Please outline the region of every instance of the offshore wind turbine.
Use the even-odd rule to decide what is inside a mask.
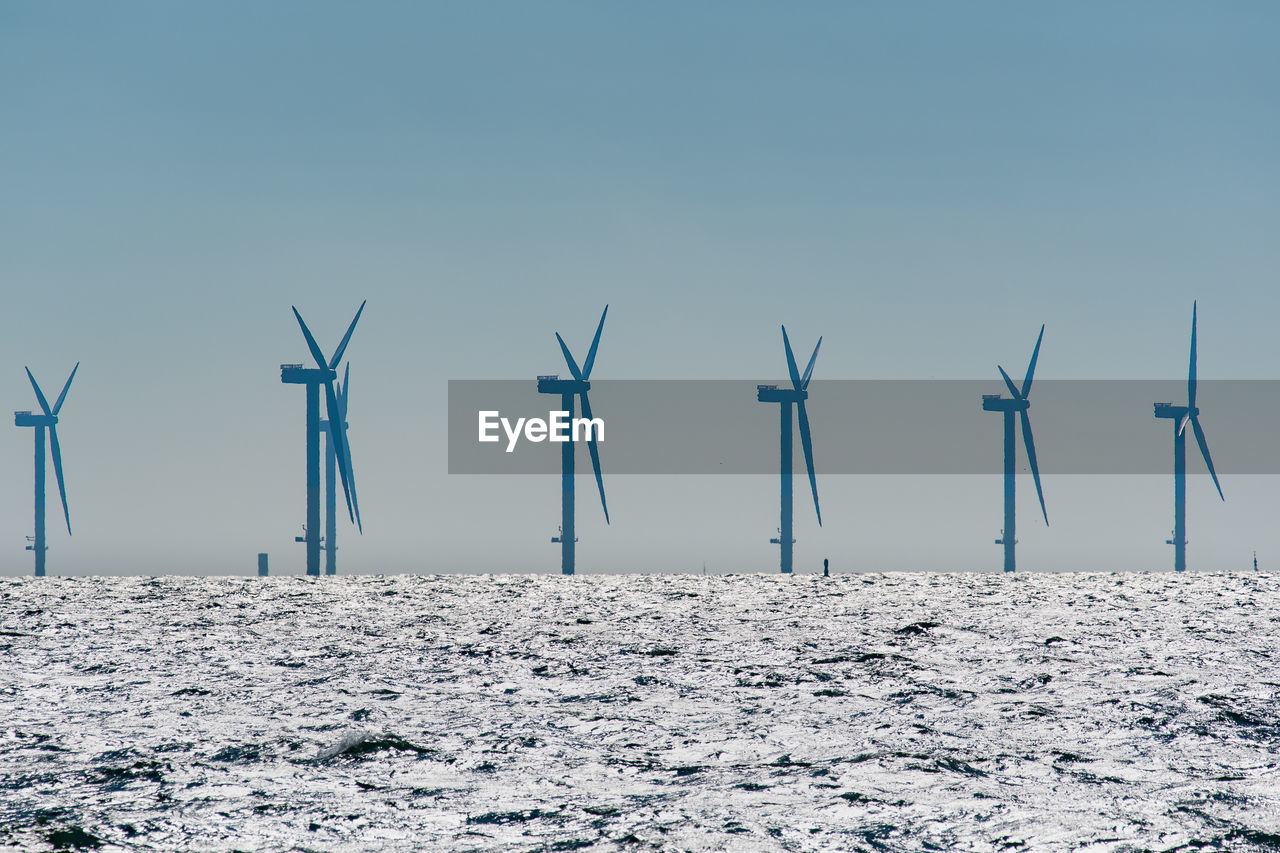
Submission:
[[[1204,432],[1198,420],[1199,410],[1196,405],[1197,384],[1196,304],[1193,300],[1193,321],[1191,335],[1188,381],[1188,402],[1186,406],[1180,406],[1169,403],[1154,403],[1154,414],[1156,418],[1173,420],[1174,444],[1175,524],[1172,538],[1165,543],[1175,545],[1175,570],[1181,572],[1186,570],[1186,462],[1185,427],[1190,423],[1206,465],[1221,499],[1225,501],[1211,458]]]
[[[59,414],[79,365],[77,362],[52,408],[28,367],[26,371],[43,414],[36,415],[29,411],[15,411],[15,426],[34,428],[34,529],[33,544],[26,549],[34,552],[36,577],[46,576],[45,485],[45,438],[47,433],[66,524],[69,536],[71,532],[60,448],[56,428],[59,418]]]
[[[998,394],[981,396],[983,411],[996,411],[1004,414],[1004,529],[1001,538],[994,541],[1004,546],[1004,572],[1015,572],[1016,525],[1015,520],[1015,486],[1016,444],[1014,428],[1015,412],[1020,420],[1023,438],[1046,526],[1048,522],[1029,416],[1029,394],[1045,328],[1043,323],[1022,386],[1018,388],[1001,366],[996,366],[1013,397],[1005,398]]]
[[[558,375],[541,375],[537,377],[537,393],[557,395],[561,396],[561,409],[566,412],[571,425],[573,420],[575,396],[581,397],[583,417],[588,420],[593,418],[588,396],[590,385],[589,378],[593,368],[608,308],[606,304],[585,361],[580,369],[559,333],[556,337],[573,379],[560,379]],[[564,441],[561,447],[562,477],[562,520],[559,537],[552,537],[551,542],[561,544],[562,560],[562,574],[571,575],[575,573],[575,532],[574,469],[576,441]],[[588,428],[588,446],[606,523],[610,523],[603,484],[595,431]]]
[[[818,523],[822,524],[814,466],[810,427],[805,404],[808,394],[807,390],[822,340],[820,336],[803,375],[799,371],[784,325],[782,333],[792,389],[779,389],[777,385],[757,385],[757,401],[778,404],[780,416],[780,519],[779,536],[769,541],[780,546],[780,569],[783,574],[793,573],[793,506],[792,473],[793,461],[792,438],[792,407],[797,408],[801,440]]]
[[[346,445],[346,425],[340,410],[334,384],[336,380],[336,367],[340,362],[365,305],[363,301],[332,357],[328,362],[296,308],[292,309],[317,367],[307,369],[301,364],[281,364],[281,382],[287,384],[298,384],[306,386],[306,487],[307,509],[304,541],[306,545],[306,574],[319,577],[320,563],[319,389],[323,384],[326,394],[326,410],[330,424],[338,427],[329,430],[349,515],[363,532],[354,509],[355,504],[349,468],[349,457]]]
[[[324,539],[325,563],[325,575],[336,575],[336,529],[337,523],[336,500],[337,443],[331,432],[329,419],[324,419],[319,425],[326,438],[325,491],[325,524],[326,530]],[[349,361],[344,372],[344,379],[336,388],[337,399],[344,432],[349,426],[346,420],[349,397]],[[345,443],[346,465],[356,522],[360,526],[360,519],[352,466],[349,440]]]

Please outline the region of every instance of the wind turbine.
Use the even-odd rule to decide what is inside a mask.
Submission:
[[[1206,465],[1221,499],[1225,501],[1213,464],[1203,430],[1198,420],[1199,410],[1196,405],[1197,379],[1196,304],[1193,300],[1193,322],[1191,336],[1188,383],[1188,402],[1186,406],[1180,406],[1169,403],[1154,403],[1155,418],[1172,419],[1174,431],[1174,444],[1175,524],[1172,538],[1165,543],[1175,545],[1175,570],[1181,572],[1186,570],[1186,471],[1185,428],[1190,422]]]
[[[1004,528],[1002,538],[994,541],[1004,546],[1004,572],[1014,572],[1016,536],[1015,513],[1015,485],[1016,445],[1014,429],[1015,412],[1020,419],[1023,438],[1046,526],[1048,522],[1029,416],[1029,395],[1039,351],[1045,328],[1043,324],[1031,357],[1022,387],[1018,388],[999,364],[998,369],[1013,398],[1005,398],[1000,395],[982,395],[982,410],[1002,412],[1004,416]]]
[[[789,574],[793,569],[793,511],[792,468],[793,462],[792,439],[792,405],[798,409],[800,434],[819,527],[822,523],[816,483],[809,421],[804,401],[809,397],[807,391],[822,338],[820,337],[803,374],[799,372],[784,325],[782,332],[792,390],[779,389],[777,385],[757,385],[757,401],[779,404],[780,420],[780,500],[781,506],[779,536],[769,541],[781,546],[780,564],[782,573]]]
[[[321,420],[319,426],[326,437],[325,494],[326,507],[325,512],[326,533],[324,539],[325,563],[325,575],[336,575],[336,523],[337,519],[336,504],[336,473],[337,447],[331,431],[330,420]],[[345,379],[337,386],[336,393],[344,432],[350,425],[346,422],[349,397],[349,361],[343,374]],[[346,465],[353,505],[358,526],[360,519],[353,470],[351,464],[349,440],[345,445],[346,453]]]
[[[351,481],[345,435],[346,429],[335,390],[336,366],[340,362],[365,305],[363,301],[347,331],[330,360],[326,361],[322,352],[295,306],[293,311],[317,367],[307,369],[301,364],[281,364],[281,382],[287,384],[300,384],[306,386],[306,475],[307,509],[305,535],[302,539],[306,544],[306,574],[320,576],[320,560],[319,389],[324,385],[329,424],[337,424],[338,428],[329,430],[350,518],[363,532],[354,509],[355,499]]]
[[[52,409],[30,370],[25,368],[43,414],[34,415],[29,411],[15,411],[15,426],[34,428],[34,514],[35,525],[33,543],[27,550],[33,550],[35,559],[35,576],[42,577],[46,575],[45,562],[46,553],[45,520],[45,435],[47,429],[51,454],[68,532],[71,533],[60,449],[56,428],[59,419],[58,415],[67,395],[70,385],[80,365],[76,363]]]
[[[590,387],[589,377],[593,368],[608,307],[606,305],[585,361],[580,369],[563,339],[555,334],[573,379],[561,379],[556,375],[542,375],[537,378],[538,393],[560,395],[561,407],[572,424],[575,395],[580,396],[584,418],[590,420],[592,416],[588,395]],[[561,448],[562,474],[562,522],[559,536],[552,538],[551,542],[562,544],[562,573],[569,576],[575,573],[574,479],[575,441],[564,441]],[[588,430],[588,446],[605,518],[609,522],[598,451],[594,431]]]

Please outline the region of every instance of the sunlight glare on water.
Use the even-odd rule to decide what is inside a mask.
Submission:
[[[1274,849],[1280,842],[1278,580],[1269,574],[906,574],[836,576],[425,576],[302,578],[93,578],[0,580],[0,844],[20,848],[99,843],[136,850],[608,850],[1022,850]]]

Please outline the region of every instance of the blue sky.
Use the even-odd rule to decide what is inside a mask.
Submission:
[[[1202,376],[1275,379],[1280,171],[1279,78],[1272,43],[1280,13],[1272,3],[952,4],[275,3],[7,3],[0,7],[0,289],[0,394],[15,410],[34,406],[23,364],[54,394],[75,361],[83,361],[61,425],[75,537],[50,526],[50,571],[250,571],[259,550],[283,573],[302,566],[302,391],[278,383],[278,364],[307,354],[288,307],[295,303],[330,350],[362,298],[370,303],[348,351],[353,375],[351,434],[367,534],[342,533],[344,566],[393,571],[555,569],[556,481],[446,476],[444,386],[449,378],[516,378],[561,370],[553,331],[584,351],[603,303],[612,305],[596,371],[599,378],[733,378],[782,374],[779,322],[804,346],[826,335],[815,375],[824,378],[996,378],[995,364],[1024,364],[1040,322],[1048,325],[1038,376],[1064,378],[1175,378],[1184,372],[1191,299],[1200,299]],[[797,560],[873,568],[996,567],[1000,490],[996,478],[849,478],[824,483],[824,530],[798,509]],[[608,480],[613,526],[580,515],[580,566],[600,570],[775,566],[776,482],[762,480],[620,477]],[[1044,483],[1054,528],[1036,527],[1022,502],[1020,565],[1059,568],[1162,567],[1171,563],[1169,480],[1055,477]],[[1253,547],[1280,560],[1273,478],[1226,478],[1227,505],[1199,478],[1190,485],[1191,565],[1238,565]],[[0,573],[29,572],[31,433],[11,427],[0,434]],[[815,401],[815,444],[851,425],[824,425]],[[1152,441],[1169,440],[1153,418]]]

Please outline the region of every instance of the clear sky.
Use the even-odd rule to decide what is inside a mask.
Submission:
[[[60,427],[75,537],[57,526],[56,490],[50,477],[49,572],[253,572],[256,552],[270,552],[274,573],[301,572],[303,391],[279,382],[278,364],[307,358],[289,307],[295,303],[330,352],[362,299],[370,301],[352,342],[351,438],[366,535],[341,530],[343,571],[557,570],[558,480],[447,476],[445,382],[564,372],[553,331],[582,355],[604,303],[611,303],[596,378],[743,378],[784,375],[779,322],[804,351],[825,334],[817,378],[997,378],[997,361],[1019,375],[1042,322],[1047,325],[1038,378],[1177,378],[1185,373],[1191,302],[1199,298],[1202,377],[1277,379],[1280,246],[1280,69],[1273,50],[1280,9],[1274,2],[990,3],[55,3],[6,1],[0,4],[0,396],[10,410],[36,407],[23,365],[55,396],[76,360],[82,361]],[[825,526],[797,500],[797,564],[865,568],[998,568],[1001,488],[997,477],[826,477],[822,482]],[[776,478],[607,477],[613,525],[606,530],[584,479],[579,518],[581,571],[776,568]],[[1171,564],[1171,478],[1054,477],[1044,481],[1052,528],[1033,518],[1031,481],[1020,483],[1020,568],[1162,568]],[[1224,477],[1225,505],[1201,476],[1188,486],[1192,567],[1280,565],[1276,478]],[[31,431],[8,426],[0,434],[0,574],[30,573]],[[856,432],[856,424],[825,424],[814,400],[815,447]],[[1167,424],[1152,420],[1152,442],[1169,442]]]

